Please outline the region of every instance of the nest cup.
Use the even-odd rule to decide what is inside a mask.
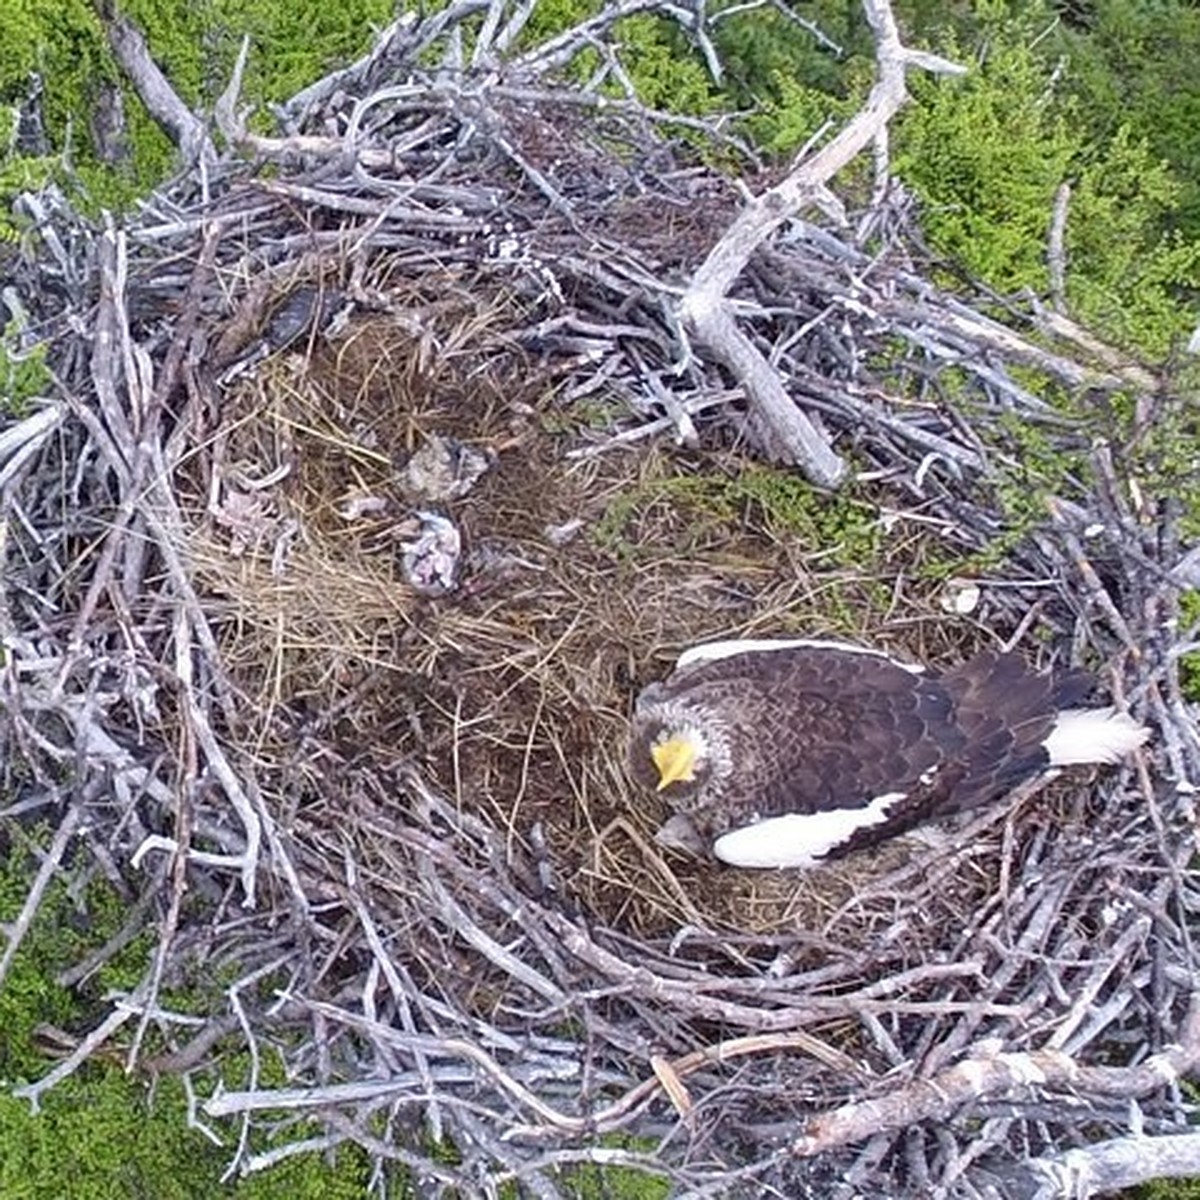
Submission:
[[[657,443],[591,454],[587,437],[620,417],[613,398],[563,399],[551,373],[523,346],[523,303],[483,276],[474,280],[426,280],[393,298],[406,315],[360,314],[330,335],[316,331],[236,381],[186,474],[190,523],[182,547],[213,612],[224,658],[249,703],[239,735],[279,772],[303,744],[323,743],[328,752],[282,800],[294,835],[321,844],[361,822],[365,835],[406,819],[397,796],[376,805],[347,803],[345,764],[417,771],[433,790],[500,833],[513,857],[537,862],[564,902],[640,937],[666,933],[684,923],[743,932],[810,930],[893,859],[886,851],[808,875],[724,871],[659,850],[652,835],[666,811],[626,776],[628,716],[637,689],[668,670],[678,649],[736,629],[874,637],[881,578],[840,564],[838,546],[806,544],[805,533],[728,481],[766,470],[725,435],[704,455]],[[416,513],[435,505],[461,532],[462,552],[451,589],[426,596],[404,576],[402,556]],[[459,496],[414,491],[405,464],[447,439],[477,451],[487,465]],[[934,587],[907,599],[902,633],[887,640],[901,653],[927,656],[938,639]],[[960,633],[941,652],[961,653],[973,639]],[[863,621],[849,631],[838,621],[849,612]],[[369,859],[370,835],[354,840]]]
[[[598,923],[619,973],[652,969],[725,984],[741,1013],[726,1025],[720,1004],[671,1023],[683,1046],[725,1036],[741,1022],[769,1025],[775,1001],[751,1010],[739,991],[775,977],[781,999],[811,987],[820,1002],[855,998],[820,1021],[815,1062],[779,1088],[839,1094],[853,1065],[879,1048],[849,1014],[876,994],[900,993],[888,1027],[938,1061],[941,1044],[1013,1005],[957,998],[987,978],[977,947],[1013,917],[1043,911],[1037,873],[1100,878],[1129,826],[1121,799],[1102,809],[1077,779],[810,872],[742,872],[661,850],[652,835],[666,814],[658,798],[634,787],[625,773],[629,710],[639,687],[665,673],[681,647],[722,635],[815,634],[860,640],[914,661],[950,662],[994,641],[988,618],[1005,615],[1003,584],[982,593],[982,607],[946,620],[953,588],[921,571],[940,543],[917,526],[890,547],[867,487],[852,502],[874,534],[866,568],[821,527],[791,518],[733,425],[710,424],[703,453],[656,441],[593,452],[623,410],[604,394],[573,398],[530,346],[528,305],[485,275],[421,281],[392,293],[394,313],[365,313],[270,357],[237,382],[185,473],[192,489],[183,551],[202,590],[236,689],[249,700],[232,739],[253,747],[270,812],[286,834],[307,895],[367,905],[389,960],[402,964],[418,997],[433,991],[466,1021],[494,1021],[544,968],[526,963],[564,953],[570,928]],[[461,557],[449,590],[427,595],[404,577],[402,555],[415,512],[432,506],[461,533]],[[415,494],[407,467],[424,449],[448,441],[474,450],[487,467],[458,495]],[[379,949],[346,910],[339,958],[320,968],[320,986],[355,994]],[[735,1111],[773,1120],[772,1088],[755,1102],[742,1092]],[[1045,624],[1071,620],[1066,597],[1040,597]],[[515,962],[485,947],[510,943]]]

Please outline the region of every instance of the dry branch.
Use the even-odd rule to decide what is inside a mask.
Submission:
[[[863,1100],[808,1120],[802,1133],[792,1144],[792,1152],[805,1157],[878,1135],[879,1131],[911,1126],[928,1119],[945,1121],[968,1105],[979,1100],[1035,1088],[1069,1093],[1077,1097],[1142,1097],[1177,1082],[1195,1070],[1200,1061],[1200,1002],[1194,1002],[1181,1031],[1181,1044],[1164,1050],[1135,1067],[1081,1067],[1070,1055],[1051,1049],[1014,1053],[989,1048],[928,1079],[920,1079],[880,1100]]]
[[[1031,1200],[1084,1200],[1097,1195],[1107,1195],[1143,1185],[1154,1180],[1200,1176],[1200,1133],[1153,1137],[1122,1137],[1075,1150],[1054,1158],[1034,1159],[1029,1163],[1027,1177],[1017,1176],[1013,1183],[1028,1187],[1024,1194]]]
[[[815,484],[832,488],[845,480],[845,465],[832,450],[827,436],[791,400],[777,367],[768,362],[739,329],[727,296],[755,250],[783,224],[814,202],[831,214],[841,207],[827,190],[829,182],[872,141],[883,138],[888,122],[906,99],[904,76],[909,65],[948,74],[962,74],[965,69],[927,54],[904,49],[889,5],[883,0],[869,0],[865,7],[875,35],[878,78],[861,112],[828,144],[800,163],[786,179],[748,204],[697,270],[679,304],[684,325],[725,365],[744,388],[762,430],[768,452],[799,467]]]
[[[127,18],[113,7],[112,0],[102,0],[98,5],[100,17],[116,60],[129,77],[146,108],[180,150],[186,165],[215,159],[216,153],[203,121],[188,108],[152,57],[144,36]]]

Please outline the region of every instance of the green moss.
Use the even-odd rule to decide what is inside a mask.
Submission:
[[[649,550],[628,535],[631,523],[652,519],[657,509],[674,518],[674,552],[694,554],[706,547],[722,547],[732,532],[756,531],[773,539],[796,538],[805,549],[820,553],[825,563],[866,569],[876,560],[879,548],[879,526],[873,506],[853,496],[851,488],[833,497],[812,487],[795,472],[751,464],[734,474],[724,475],[711,470],[701,474],[664,474],[643,479],[613,499],[593,533],[600,546],[629,557],[662,552],[661,541]]]
[[[1128,1194],[1131,1200],[1200,1200],[1200,1179],[1161,1179],[1131,1189]]]
[[[587,1164],[581,1164],[562,1171],[563,1181],[569,1190],[569,1194],[579,1200],[664,1200],[672,1193],[669,1181],[630,1167]],[[647,1154],[653,1153],[656,1143],[649,1140],[615,1136],[601,1139],[601,1145]]]
[[[0,993],[0,1196],[7,1200],[203,1200],[358,1200],[368,1193],[373,1168],[365,1152],[349,1144],[328,1155],[311,1152],[288,1157],[261,1173],[222,1183],[237,1145],[237,1124],[210,1123],[221,1145],[187,1124],[187,1100],[181,1081],[170,1076],[152,1080],[124,1072],[124,1048],[117,1039],[71,1076],[42,1096],[38,1114],[10,1089],[43,1076],[56,1064],[48,1049],[91,1028],[110,1010],[110,993],[127,991],[140,979],[154,951],[152,930],[144,932],[81,986],[71,991],[54,982],[60,972],[116,934],[129,914],[128,902],[102,876],[87,877],[67,862],[63,877],[52,883]],[[20,910],[50,831],[0,827],[0,923],[10,922]],[[657,1200],[667,1193],[663,1182],[632,1169],[582,1166],[564,1171],[564,1183],[583,1200],[604,1196]],[[255,1128],[248,1151],[258,1155],[321,1132],[308,1121],[282,1119],[270,1129]],[[166,1007],[196,1012],[223,992],[224,981],[210,977],[206,996],[198,980],[162,997]],[[220,1076],[228,1088],[249,1084],[250,1058],[238,1047],[220,1058]],[[281,1056],[265,1048],[258,1083],[268,1088],[290,1083]],[[398,1168],[388,1180],[387,1194],[400,1198],[416,1195]],[[200,1099],[216,1085],[216,1073],[193,1079]],[[441,1162],[459,1161],[453,1145],[436,1150]]]
[[[189,1200],[200,1197],[234,1197],[249,1200],[299,1200],[304,1197],[356,1200],[366,1193],[371,1168],[364,1153],[347,1146],[330,1159],[311,1153],[288,1159],[266,1173],[222,1185],[237,1139],[223,1126],[224,1146],[187,1127],[185,1095],[180,1081],[166,1077],[154,1083],[125,1074],[123,1048],[115,1043],[44,1096],[36,1116],[27,1101],[14,1098],[9,1089],[43,1076],[56,1065],[47,1048],[93,1027],[110,1010],[109,993],[128,991],[144,972],[153,951],[153,932],[148,930],[127,945],[87,981],[71,991],[55,982],[60,972],[106,942],[120,928],[130,912],[127,901],[104,877],[82,875],[67,863],[64,876],[51,884],[0,992],[0,1195],[6,1200],[124,1200]],[[21,908],[48,832],[9,824],[0,833],[0,924],[12,921]],[[233,1054],[221,1064],[228,1079],[249,1075],[245,1054]],[[280,1145],[306,1135],[306,1128],[282,1122],[273,1142]],[[272,1148],[272,1137],[255,1133],[251,1149],[259,1152]],[[277,1059],[264,1057],[266,1075],[284,1081]]]
[[[821,553],[824,561],[830,564],[868,569],[878,557],[880,546],[880,526],[874,505],[854,495],[853,487],[833,497],[814,488],[795,472],[755,466],[741,472],[727,484],[730,502],[748,505],[759,513],[764,527],[777,537],[786,535],[799,538],[803,544]]]
[[[1193,702],[1200,702],[1200,651],[1182,655],[1179,661],[1180,679],[1185,698]],[[1200,590],[1192,590],[1182,594],[1180,609],[1181,633],[1200,624]]]
[[[44,1023],[66,1029],[85,1027],[107,1007],[102,998],[111,989],[128,989],[142,974],[151,942],[148,933],[127,946],[78,989],[72,992],[55,983],[56,974],[102,944],[120,928],[128,907],[108,882],[95,877],[82,883],[76,900],[61,881],[49,889],[0,992],[0,1082],[11,1084],[41,1076],[47,1066],[37,1028]],[[12,921],[20,909],[37,866],[38,844],[50,840],[44,830],[30,835],[14,827],[0,880],[0,922]]]
[[[103,1197],[107,1200],[196,1200],[200,1197],[235,1197],[246,1200],[297,1200],[302,1197],[356,1200],[366,1194],[370,1168],[364,1155],[351,1147],[339,1152],[332,1162],[313,1152],[287,1159],[268,1172],[225,1184],[219,1183],[234,1150],[234,1138],[221,1147],[184,1123],[185,1097],[179,1082],[165,1079],[153,1092],[144,1084],[126,1076],[115,1065],[107,1069],[89,1068],[46,1095],[41,1114],[32,1117],[27,1103],[0,1095],[0,1194],[8,1200],[79,1200]]]
[[[601,392],[575,399],[564,406],[546,407],[539,415],[539,424],[544,432],[551,435],[577,435],[588,432],[610,432],[617,421],[627,414],[627,405],[616,398]]]
[[[45,362],[45,346],[38,345],[25,352],[20,352],[13,347],[10,330],[0,338],[0,414],[18,418],[27,414],[29,401],[46,393],[52,380]]]

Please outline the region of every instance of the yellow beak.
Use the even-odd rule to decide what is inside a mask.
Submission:
[[[671,784],[677,782],[689,782],[695,779],[695,766],[697,750],[693,740],[683,735],[677,735],[651,747],[651,754],[660,777],[656,790],[661,791]]]

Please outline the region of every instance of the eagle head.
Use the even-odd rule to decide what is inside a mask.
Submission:
[[[631,746],[631,769],[639,783],[658,792],[673,808],[686,810],[695,807],[714,777],[714,749],[704,731],[692,722],[669,722],[642,720]]]

